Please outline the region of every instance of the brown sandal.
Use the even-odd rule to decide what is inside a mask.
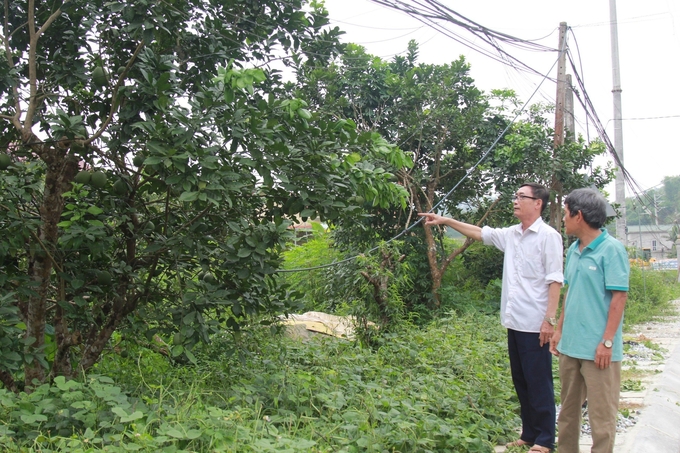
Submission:
[[[550,449],[547,447],[542,446],[535,444],[527,451],[531,452],[540,453],[550,453],[551,449]]]

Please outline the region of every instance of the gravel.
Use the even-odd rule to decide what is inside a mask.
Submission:
[[[625,432],[636,424],[639,418],[640,411],[636,410],[629,410],[627,416],[624,416],[620,411],[617,416],[617,433],[621,433]],[[581,433],[590,436],[591,434],[591,429],[588,417],[587,403],[582,410],[582,420]],[[556,408],[558,416],[561,407],[558,405]]]

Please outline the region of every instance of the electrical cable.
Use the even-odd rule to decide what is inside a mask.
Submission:
[[[619,156],[596,112],[580,75],[570,53],[567,55],[580,91],[573,91],[576,97],[583,107],[587,117],[591,120],[594,125],[598,135],[605,145],[611,157],[621,172],[625,183],[629,187],[636,197],[641,200],[641,198],[639,194],[643,192],[638,182],[633,177],[624,165]]]
[[[363,28],[375,30],[396,31],[413,31],[422,28],[422,27],[394,28],[377,27],[365,25],[362,25],[341,20],[331,18],[329,22],[339,23],[359,28]]]
[[[581,55],[580,48],[575,34],[572,27],[569,27],[568,30],[573,38],[576,49],[577,54],[580,68],[580,72],[582,75],[582,79],[585,80],[583,67],[583,61]],[[586,131],[586,140],[590,143],[590,132],[589,123],[587,120],[585,129]]]

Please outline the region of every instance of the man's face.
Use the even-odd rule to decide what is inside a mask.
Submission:
[[[540,206],[541,200],[534,197],[532,188],[528,186],[525,186],[518,189],[513,198],[513,209],[514,215],[518,218],[526,217],[527,215],[531,215],[536,212],[537,207],[540,215]]]
[[[568,205],[565,204],[563,221],[565,229],[565,233],[568,235],[573,235],[575,231],[576,225],[576,219],[580,213],[578,213],[574,216],[571,215],[569,210]]]

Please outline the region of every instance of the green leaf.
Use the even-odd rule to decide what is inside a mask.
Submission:
[[[156,154],[160,154],[165,155],[167,151],[167,149],[162,143],[155,141],[151,141],[147,142],[147,148]],[[151,162],[149,162],[149,158],[144,162],[147,164],[151,164]]]
[[[194,310],[183,317],[182,321],[184,325],[189,325],[194,322],[196,316],[196,312]]]
[[[200,191],[191,191],[187,192],[183,192],[180,196],[179,201],[183,202],[187,202],[196,201],[201,193]]]
[[[22,414],[20,418],[27,424],[33,424],[36,422],[45,422],[48,420],[47,416],[46,416],[42,414]]]
[[[121,416],[120,420],[122,423],[126,423],[132,421],[137,420],[143,417],[144,416],[142,412],[140,411],[136,411],[129,415]]]
[[[357,444],[359,447],[366,448],[371,444],[371,440],[369,438],[365,437],[362,437],[357,440]]]
[[[111,409],[112,412],[122,418],[123,417],[127,417],[128,415],[126,411],[121,407],[120,406],[116,406]]]
[[[186,357],[194,364],[198,363],[197,362],[197,360],[195,356],[192,352],[185,348],[184,352]],[[187,434],[188,436],[188,433]]]
[[[306,120],[312,119],[311,118],[312,116],[308,109],[300,108],[297,111],[298,115],[302,118]]]
[[[183,439],[185,438],[185,434],[175,428],[168,428],[163,432],[166,434],[175,438],[179,439]]]
[[[361,161],[361,155],[358,153],[351,153],[345,158],[346,162],[352,165],[357,163]]]
[[[225,87],[224,96],[224,100],[227,104],[231,104],[234,100],[234,91],[230,88],[229,87]]]

